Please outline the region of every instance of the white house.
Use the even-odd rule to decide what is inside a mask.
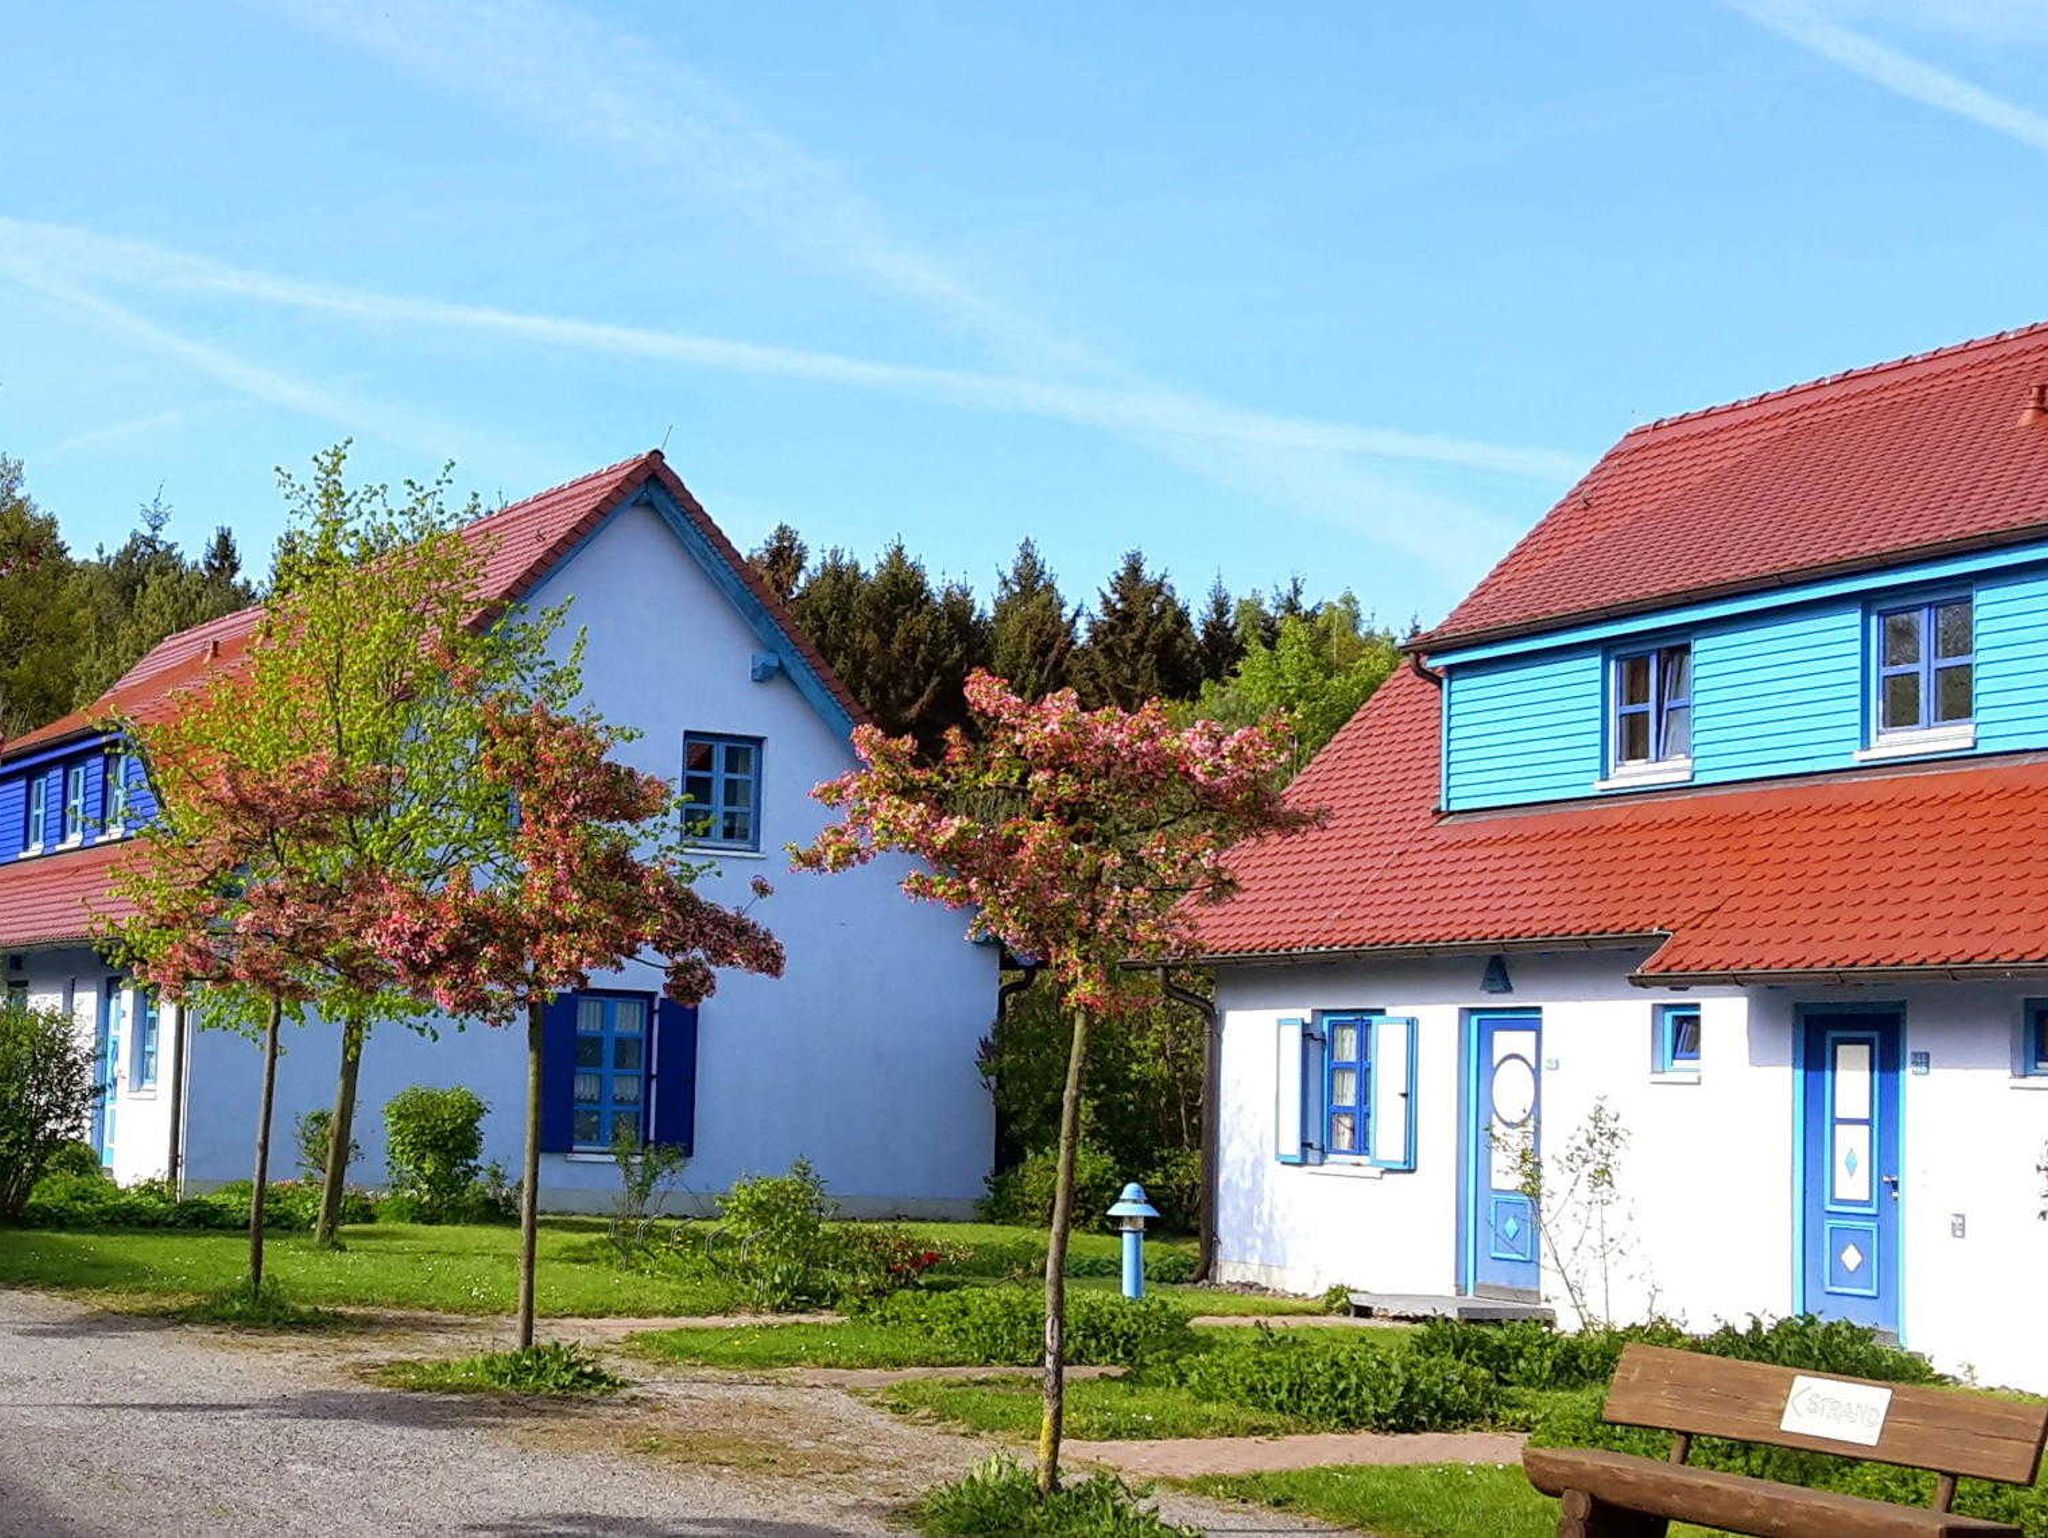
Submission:
[[[1633,1319],[1656,1311],[1694,1324],[1805,1311],[1866,1322],[1987,1381],[2048,1388],[2048,1342],[2011,1298],[2048,1267],[2042,1164],[2048,1126],[2048,327],[2037,327],[1648,425],[1625,436],[1442,624],[1297,781],[1289,794],[1330,814],[1321,829],[1241,851],[1242,893],[1201,920],[1218,976],[1221,1053],[1218,1246],[1221,1275],[1309,1293],[1340,1284],[1428,1308],[1492,1297]],[[1601,1106],[1624,1133],[1606,1242],[1591,1240],[1564,1161]],[[1533,1139],[1545,1165],[1538,1203],[1514,1156]]]
[[[685,1187],[707,1194],[807,1155],[851,1213],[963,1216],[980,1193],[993,1148],[992,1111],[975,1059],[996,1007],[997,951],[965,940],[960,915],[901,896],[902,865],[886,861],[829,879],[788,872],[784,846],[807,841],[828,819],[811,788],[855,764],[848,737],[860,709],[657,451],[592,474],[486,517],[465,532],[485,543],[491,594],[543,607],[572,602],[561,645],[584,633],[584,698],[608,720],[642,732],[620,756],[674,782],[713,815],[689,836],[718,869],[705,890],[741,903],[755,874],[769,875],[776,893],[753,911],[786,945],[788,969],[780,980],[728,973],[699,1010],[661,1002],[652,968],[605,978],[551,1012],[541,1201],[556,1210],[602,1206],[617,1185],[608,1150],[616,1120],[630,1116],[648,1139],[691,1148]],[[193,1028],[112,971],[89,944],[92,914],[109,903],[108,871],[152,809],[146,777],[99,725],[114,708],[145,717],[234,656],[252,631],[253,611],[200,626],[160,644],[94,707],[11,742],[0,762],[0,962],[9,991],[67,1010],[97,1042],[106,1093],[92,1136],[119,1180],[174,1175],[192,1191],[248,1176],[261,1054],[237,1035]],[[517,1169],[524,1090],[524,1034],[442,1020],[435,1040],[398,1025],[374,1032],[363,1059],[358,1118],[362,1182],[383,1179],[382,1105],[407,1084],[468,1085],[490,1102],[485,1154]],[[298,1112],[332,1103],[338,1034],[318,1021],[286,1031],[276,1125],[287,1134]]]

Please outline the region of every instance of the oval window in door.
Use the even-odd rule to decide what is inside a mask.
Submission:
[[[1529,1123],[1535,1111],[1537,1092],[1537,1078],[1533,1064],[1520,1054],[1509,1054],[1495,1064],[1491,1094],[1493,1114],[1498,1123],[1507,1127],[1521,1127]]]

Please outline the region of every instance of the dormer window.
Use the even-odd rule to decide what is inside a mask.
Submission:
[[[1966,750],[1975,745],[1973,599],[1963,595],[1881,610],[1873,615],[1872,741],[1858,759]]]
[[[1688,780],[1691,770],[1691,660],[1689,643],[1677,643],[1616,655],[1612,660],[1610,730],[1610,779],[1601,782],[1603,789]]]
[[[86,811],[86,766],[81,762],[67,766],[64,777],[65,799],[63,811],[62,842],[67,847],[83,841]]]
[[[27,816],[24,840],[24,853],[40,853],[45,844],[48,807],[48,777],[39,771],[29,782],[27,798]]]

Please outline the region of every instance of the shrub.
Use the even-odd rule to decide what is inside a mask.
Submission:
[[[246,1280],[174,1311],[172,1316],[182,1322],[222,1325],[235,1328],[270,1330],[328,1329],[347,1323],[344,1317],[332,1311],[291,1302],[274,1278],[266,1278],[260,1288],[252,1288]]]
[[[1311,1332],[1276,1332],[1262,1326],[1237,1332],[1207,1350],[1175,1360],[1164,1367],[1164,1377],[1198,1395],[1290,1414],[1323,1429],[1398,1432],[1455,1430],[1496,1420],[1506,1404],[1498,1384],[1486,1370],[1445,1356],[1425,1354],[1362,1339],[1310,1339]]]
[[[615,1197],[607,1234],[612,1245],[624,1256],[639,1252],[652,1241],[657,1218],[671,1188],[677,1183],[690,1155],[676,1144],[643,1144],[635,1129],[623,1120],[617,1124],[612,1151],[620,1176],[620,1190]]]
[[[899,1325],[945,1343],[964,1362],[980,1365],[1029,1365],[1043,1355],[1045,1314],[1042,1295],[1023,1287],[976,1287],[941,1293],[901,1293],[869,1309],[867,1316],[886,1324]],[[1194,1345],[1186,1308],[1164,1297],[1134,1301],[1097,1293],[1074,1293],[1066,1301],[1066,1359],[1073,1364],[1134,1366],[1159,1361]]]
[[[0,1002],[0,1219],[19,1219],[52,1158],[77,1138],[97,1097],[92,1049],[81,1039],[73,1021],[59,1011],[26,1007],[17,1001]]]
[[[778,1311],[827,1304],[834,1300],[833,1265],[836,1248],[825,1226],[837,1209],[810,1161],[799,1157],[784,1175],[754,1177],[736,1182],[721,1203],[724,1243],[729,1247],[734,1272],[757,1305]]]
[[[1826,1373],[1905,1383],[1932,1383],[1946,1381],[1925,1357],[1884,1340],[1868,1327],[1804,1314],[1767,1322],[1756,1315],[1743,1327],[1726,1324],[1697,1341],[1679,1343],[1705,1353]]]
[[[895,1224],[845,1225],[828,1231],[831,1246],[829,1286],[834,1302],[842,1307],[859,1306],[912,1287],[947,1260],[949,1252],[907,1229]]]
[[[237,1181],[208,1194],[179,1200],[166,1182],[144,1182],[124,1189],[98,1173],[91,1175],[46,1175],[23,1214],[23,1220],[33,1227],[78,1230],[141,1228],[235,1230],[247,1227],[251,1182]],[[303,1182],[273,1183],[266,1198],[265,1229],[287,1231],[310,1229],[318,1210],[320,1188]],[[344,1195],[342,1222],[367,1223],[377,1215],[369,1200],[357,1191]]]
[[[1413,1336],[1413,1348],[1422,1353],[1455,1359],[1486,1370],[1500,1385],[1538,1389],[1565,1389],[1605,1385],[1612,1376],[1623,1347],[1633,1340],[1686,1348],[1695,1344],[1679,1327],[1662,1322],[1626,1328],[1596,1328],[1573,1333],[1559,1332],[1544,1322],[1529,1320],[1486,1324],[1438,1318],[1427,1322]]]
[[[414,1085],[398,1093],[385,1106],[388,1169],[392,1195],[398,1199],[394,1216],[420,1223],[461,1221],[465,1204],[481,1175],[482,1120],[489,1106],[467,1087],[442,1088]]]
[[[1051,1223],[1057,1167],[1057,1150],[1047,1149],[1033,1154],[1013,1168],[987,1178],[988,1194],[979,1205],[985,1221],[1045,1228]],[[1099,1148],[1085,1142],[1076,1149],[1074,1229],[1089,1230],[1105,1225],[1107,1209],[1116,1201],[1127,1178],[1120,1174],[1114,1158]]]
[[[375,1372],[378,1379],[394,1387],[438,1392],[497,1392],[555,1397],[606,1395],[625,1387],[625,1381],[608,1370],[588,1349],[574,1343],[546,1343],[527,1348],[441,1361],[403,1361],[386,1364]]]
[[[332,1110],[325,1108],[316,1108],[300,1113],[295,1125],[295,1138],[298,1167],[302,1177],[309,1182],[319,1183],[324,1180],[332,1125]],[[347,1170],[360,1160],[362,1151],[359,1143],[351,1137],[347,1149],[344,1176],[346,1181]]]
[[[934,1538],[1202,1538],[1199,1529],[1169,1523],[1139,1502],[1150,1490],[1135,1490],[1110,1474],[1098,1474],[1064,1485],[1048,1497],[1039,1493],[1033,1473],[1000,1455],[978,1466],[962,1479],[927,1492],[909,1512],[916,1529]]]
[[[75,1176],[93,1178],[112,1183],[98,1153],[90,1144],[77,1140],[71,1140],[59,1144],[46,1163],[44,1169],[44,1176]]]

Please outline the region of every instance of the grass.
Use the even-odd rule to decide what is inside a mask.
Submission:
[[[284,1331],[299,1330],[331,1330],[347,1327],[352,1321],[330,1310],[304,1306],[289,1298],[273,1279],[267,1280],[261,1289],[252,1289],[245,1280],[213,1294],[168,1310],[167,1316],[181,1323],[211,1324],[239,1329]]]
[[[516,1303],[516,1227],[379,1224],[345,1228],[342,1251],[320,1249],[303,1235],[271,1237],[266,1246],[266,1271],[297,1304],[328,1308],[351,1306],[477,1315],[509,1312]],[[0,1229],[0,1285],[95,1293],[120,1302],[194,1304],[233,1287],[247,1271],[247,1238],[239,1234],[150,1230],[76,1232]],[[544,1219],[540,1236],[540,1312],[557,1317],[654,1317],[726,1312],[740,1307],[738,1291],[719,1279],[687,1279],[619,1268],[594,1240],[604,1231],[602,1218]]]
[[[1177,1387],[1129,1382],[1113,1378],[1070,1379],[1066,1391],[1065,1429],[1068,1436],[1083,1440],[1106,1440],[1277,1435],[1306,1429],[1290,1416],[1231,1404],[1202,1400]],[[1029,1441],[1038,1435],[1041,1409],[1040,1387],[1034,1379],[914,1379],[876,1391],[868,1397],[885,1408],[913,1419],[940,1421],[985,1434]]]
[[[522,1350],[487,1353],[457,1359],[396,1361],[373,1369],[371,1377],[386,1386],[415,1391],[466,1393],[493,1393],[553,1397],[602,1396],[626,1387],[625,1380],[610,1372],[584,1348],[571,1344],[549,1343]]]
[[[1419,1465],[1400,1467],[1342,1466],[1249,1475],[1208,1476],[1178,1483],[1198,1493],[1248,1501],[1393,1538],[1553,1538],[1558,1526],[1558,1503],[1534,1491],[1518,1466]],[[1672,1538],[1703,1538],[1711,1531],[1681,1523],[1671,1526]]]
[[[635,1348],[672,1361],[737,1370],[803,1366],[833,1368],[903,1368],[958,1364],[958,1355],[945,1344],[925,1334],[896,1326],[855,1319],[835,1324],[798,1323],[716,1328],[685,1328],[636,1334],[629,1339]]]

